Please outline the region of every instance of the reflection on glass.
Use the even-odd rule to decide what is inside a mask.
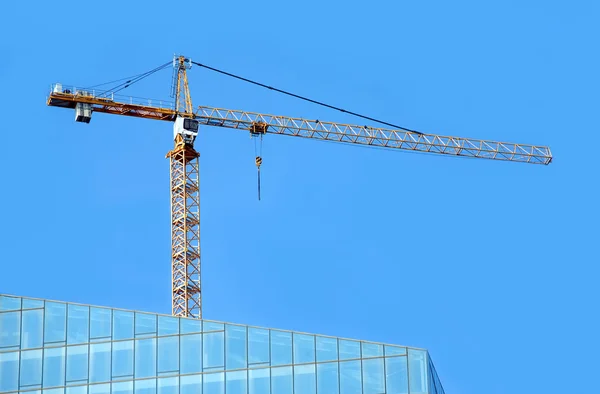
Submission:
[[[385,356],[406,355],[407,351],[406,347],[402,347],[386,345],[384,347],[385,352]]]
[[[313,335],[299,334],[294,333],[293,336],[294,358],[294,364],[303,363],[315,362],[315,339]]]
[[[23,299],[22,302],[22,308],[25,309],[43,308],[44,306],[44,301],[42,300],[27,299]]]
[[[181,334],[198,333],[202,332],[202,321],[197,319],[185,318],[181,318],[180,321],[180,326]]]
[[[158,373],[177,372],[179,371],[179,336],[172,336],[170,337],[166,337],[158,338]],[[199,351],[191,357],[199,358],[200,352]]]
[[[372,359],[363,360],[362,365],[363,394],[379,394],[385,392],[384,361],[384,358],[376,358]]]
[[[156,376],[156,338],[150,338],[148,339],[140,339],[135,341],[135,378],[140,378]]]
[[[361,366],[360,361],[350,361],[340,362],[340,394],[361,394],[362,390],[361,375]]]
[[[116,382],[112,383],[112,394],[133,394],[133,382],[131,381],[126,381],[124,382]]]
[[[112,377],[125,377],[132,376],[133,374],[134,346],[133,341],[122,341],[118,342],[113,342],[112,355]]]
[[[0,349],[5,348],[14,347],[18,347],[20,342],[20,333],[21,313],[19,310],[14,312],[6,312],[0,313]]]
[[[338,366],[338,362],[335,363],[329,363],[317,364],[317,394],[339,394]]]
[[[294,393],[299,394],[316,394],[316,377],[315,364],[311,364],[307,365],[300,365],[294,366]]]
[[[218,323],[206,321],[203,321],[203,330],[204,332],[215,331],[223,331],[224,329],[224,324],[222,323]]]
[[[288,332],[277,331],[275,330],[271,330],[271,365],[284,365],[292,363],[292,334]]]
[[[137,394],[156,394],[156,379],[145,379],[143,380],[138,380],[134,381],[134,393]]]
[[[211,373],[203,375],[203,389],[205,393],[210,394],[224,394],[225,385],[224,378],[224,372],[218,373]]]
[[[158,394],[178,394],[179,384],[179,377],[167,377],[165,378],[159,378],[157,381]]]
[[[72,344],[87,343],[88,339],[89,307],[86,306],[74,305],[69,304],[67,313],[68,317],[68,321],[67,325],[68,329],[67,338],[67,343]]]
[[[45,308],[44,325],[44,342],[47,343],[66,342],[66,304],[51,302],[46,302]]]
[[[260,369],[252,369],[248,371],[248,378],[249,394],[270,394],[270,368],[262,368]]]
[[[181,344],[180,351],[181,349],[180,360],[180,370],[181,374],[185,374],[198,372],[202,372],[202,334],[191,334],[189,335],[182,335],[180,338]]]
[[[88,376],[88,345],[79,345],[77,346],[71,346],[67,347],[66,381],[69,382],[87,380]]]
[[[25,386],[40,385],[42,384],[42,349],[35,350],[23,351],[21,353],[20,378],[20,383],[21,387]]]
[[[10,352],[8,353],[0,353],[0,391],[4,392],[11,391],[16,391],[18,388],[19,358],[19,352]]]
[[[79,386],[67,387],[66,390],[66,394],[87,394],[88,392],[88,387],[87,385],[85,386]]]
[[[157,326],[157,320],[156,315],[136,312],[135,315],[135,335],[138,336],[149,335],[156,336]]]
[[[316,336],[316,354],[318,362],[325,361],[332,361],[338,359],[337,348],[337,338],[324,337]]]
[[[269,331],[265,329],[252,328],[248,328],[248,364],[260,364],[269,362]]]
[[[412,394],[419,394],[427,392],[426,365],[426,353],[420,350],[410,349],[408,351],[409,374],[410,392]]]
[[[179,319],[175,317],[163,316],[158,316],[158,336],[169,335],[174,335],[179,334]]]
[[[54,388],[50,389],[44,389],[42,392],[44,394],[64,394],[64,388]],[[39,390],[35,392],[38,393],[40,392]],[[32,394],[32,392],[27,393],[30,394]]]
[[[227,394],[247,394],[246,390],[247,382],[247,371],[236,371],[232,372],[227,372],[226,375],[226,390],[225,388]]]
[[[108,384],[104,384],[90,385],[89,388],[89,394],[110,394],[110,383],[106,383]]]
[[[379,344],[361,342],[362,350],[361,358],[375,357],[379,357],[383,356],[383,346]]]
[[[408,394],[408,382],[407,359],[404,355],[399,357],[390,357],[385,359],[386,381],[386,390],[387,394]]]
[[[112,316],[110,309],[102,308],[90,307],[90,338],[111,338],[111,324]]]
[[[202,394],[202,375],[188,375],[180,377],[180,394]]]
[[[225,332],[226,343],[224,348],[227,350],[226,359],[226,369],[230,370],[233,369],[247,368],[246,357],[246,328],[242,326],[226,325]]]
[[[59,348],[48,348],[44,349],[43,380],[43,386],[45,387],[64,386],[65,368],[65,350],[64,346]]]
[[[89,378],[91,383],[97,382],[101,382],[110,380],[111,368],[111,343],[98,343],[94,344],[90,344],[90,357]]]
[[[207,368],[224,367],[224,332],[210,332],[203,334],[203,358],[204,368],[206,371]]]
[[[4,296],[0,296],[0,311],[4,311],[17,310],[21,309],[21,298],[16,297]]]
[[[339,352],[340,360],[353,359],[360,358],[360,342],[340,339],[339,342]]]
[[[21,349],[34,348],[42,347],[43,331],[43,309],[38,309],[36,310],[29,310],[23,311],[22,322]]]
[[[117,340],[122,339],[128,339],[133,338],[134,334],[134,314],[131,312],[115,310],[113,312],[113,339]]]
[[[293,383],[292,366],[288,367],[279,367],[271,369],[271,376],[272,394],[293,394]]]

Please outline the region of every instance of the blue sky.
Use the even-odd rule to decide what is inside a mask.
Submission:
[[[314,1],[291,2],[261,0],[216,2],[60,2],[29,1],[3,4],[0,16],[1,143],[0,246],[0,292],[157,312],[170,312],[168,151],[172,145],[172,129],[169,123],[97,114],[89,125],[75,124],[73,112],[44,106],[50,83],[92,85],[143,72],[170,60],[174,53],[338,106],[426,132],[551,146],[556,159],[549,167],[410,154],[268,135],[263,144],[262,201],[257,201],[253,143],[246,132],[204,127],[195,145],[201,154],[204,316],[208,318],[429,348],[447,393],[557,393],[589,391],[590,378],[597,375],[600,325],[598,318],[598,161],[592,150],[600,144],[598,116],[600,5],[593,1]],[[194,67],[189,73],[193,104],[362,124],[362,120],[276,94]],[[124,92],[144,97],[169,99],[170,71],[164,71]]]

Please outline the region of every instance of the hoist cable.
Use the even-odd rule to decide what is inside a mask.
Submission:
[[[422,135],[424,133],[410,129],[363,115],[350,111],[331,105],[299,95],[270,86],[221,70],[196,62],[192,61],[193,64],[216,72],[225,75],[262,87],[287,95],[306,101],[339,111],[345,113],[392,127],[398,129]]]

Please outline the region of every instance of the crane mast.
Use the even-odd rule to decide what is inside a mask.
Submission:
[[[189,59],[180,56],[174,59],[174,67],[176,72],[175,91],[176,116],[174,126],[174,149],[167,154],[170,164],[171,245],[172,285],[172,315],[184,317],[202,318],[201,291],[200,219],[199,170],[199,153],[195,150],[193,145],[198,132],[198,123],[193,117],[191,96],[190,96],[186,70],[192,66]]]
[[[173,122],[174,148],[166,155],[169,160],[170,168],[172,297],[172,315],[183,317],[202,318],[200,227],[200,205],[199,154],[194,148],[195,139],[198,134],[199,125],[204,125],[244,130],[253,135],[276,134],[361,145],[463,157],[547,165],[553,160],[550,147],[429,134],[406,130],[398,130],[329,122],[204,106],[193,108],[188,84],[187,71],[192,65],[191,59],[177,55],[173,61],[174,73],[172,86],[175,103],[116,96],[113,91],[99,91],[75,88],[65,88],[60,84],[53,84],[47,102],[49,106],[75,109],[76,121],[89,123],[93,112],[97,112]]]

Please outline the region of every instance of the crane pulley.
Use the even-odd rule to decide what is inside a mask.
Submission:
[[[65,88],[60,84],[53,85],[46,105],[74,109],[77,121],[89,123],[93,112],[105,113],[174,122],[174,147],[167,155],[170,161],[172,252],[172,313],[177,316],[202,318],[201,284],[199,154],[193,147],[200,125],[246,130],[261,144],[264,134],[275,134],[369,146],[446,155],[456,157],[466,157],[547,165],[552,161],[552,155],[549,147],[423,133],[397,126],[296,95],[194,62],[183,56],[175,56],[173,60],[173,72],[172,95],[175,99],[175,103],[119,97],[116,93],[143,78],[167,67],[169,63],[127,80],[113,89],[97,91],[93,89]],[[308,101],[390,126],[391,129],[338,123],[203,106],[193,107],[188,84],[187,71],[193,64],[264,87]],[[255,147],[255,162],[258,173],[258,196],[260,201],[260,171],[263,160],[261,150]]]

